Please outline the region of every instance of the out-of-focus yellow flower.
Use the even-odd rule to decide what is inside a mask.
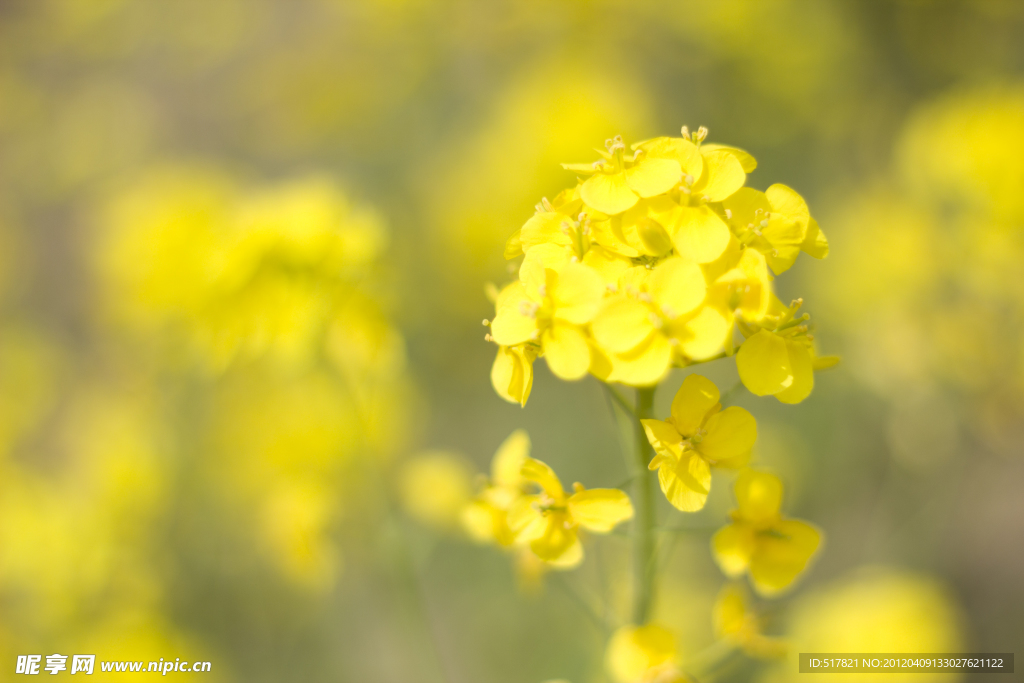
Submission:
[[[781,402],[790,404],[802,402],[812,391],[814,384],[814,370],[826,369],[838,363],[838,357],[831,356],[818,358],[813,347],[813,338],[808,332],[808,326],[804,323],[810,317],[806,314],[798,318],[794,317],[803,300],[795,300],[789,307],[785,307],[774,297],[768,314],[759,324],[741,327],[748,336],[739,349],[736,360],[739,375],[747,389],[757,396],[773,395]]]
[[[801,596],[793,605],[788,632],[792,642],[791,659],[799,652],[959,652],[964,648],[962,615],[952,595],[937,579],[924,575],[885,567],[863,567],[834,582]],[[961,677],[955,674],[916,673],[911,674],[873,674],[872,678],[888,683],[895,681],[952,681]],[[794,661],[787,666],[789,676],[780,676],[779,680],[802,680]],[[847,680],[842,674],[824,680]]]
[[[714,631],[717,638],[727,640],[739,647],[748,655],[759,658],[775,658],[784,656],[788,649],[786,642],[778,638],[767,636],[762,633],[761,621],[758,615],[751,610],[743,590],[739,585],[729,583],[720,591],[713,608]]]
[[[522,464],[521,475],[525,480],[540,487],[541,493],[521,496],[511,504],[508,514],[508,525],[520,542],[528,543],[530,548],[540,559],[560,569],[568,569],[576,566],[583,560],[583,550],[578,533],[579,528],[598,533],[607,533],[620,523],[633,517],[633,508],[628,495],[617,489],[586,489],[579,483],[574,484],[574,493],[568,496],[554,471],[543,462],[528,457]]]
[[[690,680],[678,670],[679,658],[676,643],[676,636],[668,629],[657,624],[650,623],[642,626],[629,625],[618,628],[610,639],[606,651],[605,660],[607,671],[616,683],[684,683]]]
[[[264,504],[262,534],[270,558],[292,582],[305,588],[321,592],[330,589],[342,568],[341,555],[329,535],[330,527],[338,512],[338,506],[331,500],[332,492],[317,483],[293,481],[284,482],[268,495]]]
[[[648,468],[657,470],[662,490],[670,502],[680,510],[690,512],[703,509],[711,484],[710,466],[741,467],[746,464],[757,437],[756,421],[748,411],[739,407],[721,408],[719,391],[711,381],[699,375],[690,375],[684,381],[673,401],[671,410],[672,414],[666,421],[647,419],[641,420],[648,438],[656,453]]]
[[[715,560],[726,575],[733,578],[749,573],[754,588],[761,595],[774,596],[787,589],[805,568],[821,543],[821,534],[815,527],[803,521],[783,518],[780,514],[783,491],[782,482],[774,475],[747,469],[737,477],[734,489],[739,508],[731,512],[732,523],[717,531],[712,540],[712,548]]]
[[[503,547],[511,546],[516,539],[508,523],[508,512],[513,503],[526,493],[527,482],[521,474],[523,464],[529,456],[531,446],[529,437],[525,430],[519,429],[510,434],[498,448],[492,460],[490,479],[477,496],[466,505],[461,513],[461,520],[464,528],[471,537],[481,543],[494,543]]]
[[[315,177],[246,192],[217,172],[180,168],[153,172],[114,198],[103,212],[96,264],[108,293],[105,303],[112,317],[150,333],[175,332],[213,368],[220,371],[234,360],[270,356],[289,365],[308,365],[322,350],[331,321],[352,298],[386,242],[378,217],[354,206],[330,181]]]
[[[470,474],[464,462],[455,455],[444,451],[428,451],[416,455],[401,465],[398,476],[398,490],[403,507],[417,520],[429,526],[443,530],[455,528],[459,524],[462,512],[471,498],[471,487]]]

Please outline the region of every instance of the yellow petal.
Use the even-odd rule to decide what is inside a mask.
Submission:
[[[535,246],[528,250],[519,269],[519,279],[522,284],[524,295],[534,301],[540,301],[544,298],[541,294],[541,288],[547,286],[549,277],[548,271],[559,272],[570,263],[572,256],[571,251],[560,245],[547,243]]]
[[[711,305],[704,305],[697,314],[684,322],[681,327],[677,325],[672,325],[672,336],[680,341],[679,351],[688,358],[698,361],[705,360],[721,352],[726,341],[732,331],[732,325],[731,318],[718,307]]]
[[[482,500],[473,500],[461,511],[460,520],[462,527],[473,540],[479,543],[487,543],[498,542],[500,528],[503,524],[505,513],[495,508]]]
[[[745,173],[738,158],[726,150],[714,150],[709,152],[702,152],[704,159],[704,171],[699,181],[693,188],[693,195],[697,197],[706,198],[705,201],[718,202],[727,198],[742,187],[745,182]]]
[[[774,184],[766,189],[765,194],[771,203],[772,213],[779,213],[790,219],[799,222],[802,232],[806,230],[810,215],[808,207],[805,201],[797,192],[782,184]]]
[[[582,544],[579,539],[578,534],[573,533],[571,543],[561,554],[554,558],[545,560],[548,565],[556,569],[563,570],[571,569],[577,566],[582,562],[584,555]]]
[[[501,346],[512,346],[523,343],[532,339],[537,329],[537,320],[530,315],[532,308],[532,302],[525,294],[521,286],[514,290],[505,289],[499,297],[496,315],[490,326],[492,338]]]
[[[512,487],[519,486],[522,481],[521,471],[524,462],[529,457],[531,445],[528,433],[523,429],[517,429],[506,438],[498,448],[492,460],[491,469],[492,479],[495,484]]]
[[[631,244],[627,239],[622,228],[621,216],[617,216],[604,220],[591,220],[589,224],[591,229],[591,241],[615,253],[627,258],[634,258],[640,256],[639,245]]]
[[[491,379],[493,388],[504,400],[514,403],[519,403],[518,398],[514,395],[512,390],[522,379],[517,360],[515,356],[508,347],[499,347],[491,371]],[[516,372],[520,373],[518,377]]]
[[[756,420],[746,409],[734,406],[710,416],[705,426],[706,434],[697,447],[704,456],[713,462],[728,464],[748,457],[757,437]]]
[[[659,333],[652,333],[646,342],[628,353],[611,355],[612,367],[608,380],[638,387],[652,386],[660,382],[670,368],[672,359],[672,348],[666,337]]]
[[[682,441],[682,436],[674,425],[659,420],[651,419],[642,419],[641,423],[645,430],[648,439],[654,449],[659,452],[672,445],[678,446]],[[678,450],[672,452],[678,454]]]
[[[696,207],[680,207],[675,214],[675,220],[671,227],[675,247],[680,256],[702,263],[707,263],[715,260],[724,252],[729,243],[731,234],[725,222],[706,205]]]
[[[750,564],[750,575],[753,586],[758,593],[765,596],[774,596],[790,587],[804,569],[820,545],[821,534],[815,527],[800,520],[783,520],[768,534],[758,534],[757,547]]]
[[[762,228],[762,236],[771,246],[763,250],[767,260],[774,273],[781,274],[791,267],[799,254],[806,231],[806,223],[803,228],[797,221],[773,214],[766,227]]]
[[[734,490],[738,503],[741,516],[752,523],[761,526],[773,523],[778,516],[782,501],[783,487],[781,480],[773,474],[747,469],[739,475],[734,485]]]
[[[606,298],[590,329],[594,332],[594,338],[601,347],[613,353],[625,353],[634,349],[646,340],[655,330],[650,318],[650,312],[647,307],[632,297],[619,294]]]
[[[752,227],[760,227],[758,223],[771,213],[771,204],[765,193],[748,187],[742,187],[724,201],[721,206],[728,211],[730,216],[729,220],[737,229],[739,234],[743,234]]]
[[[533,495],[522,495],[513,500],[510,504],[506,516],[506,522],[513,536],[520,542],[528,542],[542,536],[546,529],[547,523],[538,506],[539,502],[539,496]]]
[[[638,145],[650,159],[656,158],[673,159],[679,164],[683,172],[695,179],[700,178],[703,170],[703,158],[697,146],[689,140],[682,138],[659,137],[645,142]]]
[[[815,356],[812,354],[813,359],[812,364],[814,371],[821,371],[829,369],[839,364],[841,360],[840,356],[835,355]]]
[[[635,224],[637,235],[644,248],[644,253],[651,256],[663,256],[669,253],[674,247],[672,240],[664,226],[652,217],[645,217]]]
[[[740,377],[747,389],[757,396],[774,395],[793,384],[793,371],[787,346],[785,340],[769,330],[760,330],[745,341],[739,349],[736,359],[737,367]]]
[[[543,535],[531,541],[530,546],[534,553],[543,560],[551,562],[560,560],[578,541],[577,533],[575,527],[567,524],[566,513],[562,512],[551,512],[545,515],[546,527]]]
[[[534,215],[524,224],[520,231],[521,251],[528,251],[532,248],[541,244],[550,243],[563,246],[569,246],[572,242],[563,230],[563,223],[571,219],[567,216],[558,212],[542,212]]]
[[[740,163],[744,172],[749,174],[757,168],[757,163],[755,158],[749,153],[739,148],[715,143],[704,143],[700,148],[706,151],[714,151],[721,150],[726,151],[735,156]]]
[[[829,245],[827,239],[815,219],[810,218],[804,241],[801,246],[802,250],[814,258],[821,259],[827,257],[829,250]]]
[[[606,533],[622,522],[631,519],[634,514],[633,506],[627,494],[617,489],[589,489],[573,494],[568,501],[568,509],[573,520],[581,526],[593,532]]]
[[[755,549],[755,541],[753,529],[746,525],[733,523],[718,530],[712,538],[712,550],[715,561],[726,576],[735,578],[743,574],[748,568]]]
[[[528,457],[523,462],[520,472],[523,479],[537,484],[552,498],[559,502],[564,496],[564,491],[560,482],[557,476],[551,468],[544,462]]]
[[[590,348],[590,365],[588,369],[589,373],[603,382],[608,382],[613,369],[612,363],[608,353],[598,345],[594,339],[588,340]]]
[[[786,342],[790,364],[793,374],[793,383],[788,387],[774,395],[782,403],[793,404],[801,402],[812,392],[814,384],[813,361],[811,351],[807,346],[788,341]]]
[[[689,437],[694,435],[701,426],[708,414],[719,403],[720,393],[712,381],[698,374],[691,374],[685,378],[674,398],[671,407],[672,420],[675,427],[682,434]]]
[[[491,378],[492,384],[498,394],[507,401],[525,406],[532,388],[533,373],[532,369],[533,353],[524,351],[522,347],[502,347],[498,351],[491,372]]]
[[[551,293],[553,303],[555,308],[554,318],[578,325],[589,323],[597,313],[606,289],[604,281],[592,268],[576,263],[569,263],[559,272]]]
[[[503,254],[506,260],[509,260],[517,257],[523,254],[523,248],[521,230],[518,230],[510,236],[506,242]]]
[[[694,451],[685,451],[677,463],[667,463],[661,466],[658,472],[661,489],[671,504],[681,511],[688,512],[698,511],[704,507],[711,484],[710,469],[707,462]]]
[[[590,348],[585,334],[579,329],[571,325],[556,323],[543,333],[541,339],[545,359],[553,374],[561,379],[570,381],[579,379],[586,375],[591,362],[590,355]]]
[[[693,312],[705,299],[706,287],[703,273],[696,263],[682,258],[674,257],[664,261],[655,268],[648,282],[649,293],[664,315],[670,319]]]
[[[611,174],[597,173],[584,182],[581,187],[581,196],[584,202],[590,207],[611,216],[618,214],[630,208],[636,204],[639,198],[628,186],[624,174],[620,173]]]
[[[627,186],[641,197],[647,198],[666,193],[679,183],[682,178],[682,171],[678,162],[670,159],[642,159],[633,166],[624,171]]]
[[[592,245],[583,258],[583,264],[598,274],[605,286],[616,284],[623,273],[632,266],[630,259],[610,250],[598,245]]]

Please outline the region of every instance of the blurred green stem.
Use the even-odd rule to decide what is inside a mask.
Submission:
[[[646,623],[649,617],[653,595],[654,571],[654,546],[655,507],[653,475],[648,472],[648,464],[652,458],[652,450],[641,421],[651,416],[652,412],[655,388],[637,388],[637,398],[634,412],[635,422],[636,484],[635,488],[636,516],[634,522],[634,599],[633,622],[638,625]]]

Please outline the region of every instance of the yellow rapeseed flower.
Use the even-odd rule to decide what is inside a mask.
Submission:
[[[764,254],[773,271],[778,274],[790,269],[801,250],[820,260],[828,254],[828,242],[815,220],[811,216],[806,203],[800,195],[785,185],[775,184],[762,193],[751,188],[742,188],[722,203],[727,220],[740,241]]]
[[[580,185],[580,196],[587,206],[609,215],[619,214],[635,205],[641,197],[645,198],[663,194],[680,182],[683,172],[678,162],[665,158],[651,158],[638,148],[632,155],[626,155],[626,147],[621,136],[605,141],[606,152],[597,151],[603,159],[592,164],[562,164],[565,169],[591,176]]]
[[[784,656],[787,651],[786,642],[778,638],[767,636],[762,633],[761,621],[757,614],[751,610],[742,588],[734,583],[726,585],[718,595],[713,608],[714,633],[717,638],[729,641],[739,647],[750,656],[760,658],[775,658]]]
[[[590,368],[590,353],[588,340],[584,327],[597,313],[605,287],[599,275],[593,270],[580,264],[568,263],[559,270],[547,267],[541,258],[530,260],[530,256],[541,251],[544,247],[536,247],[529,252],[521,270],[521,280],[514,282],[503,290],[498,299],[496,316],[491,325],[491,334],[495,342],[502,346],[514,346],[530,342],[538,342],[552,372],[562,379],[570,380],[582,378]]]
[[[628,625],[621,627],[615,631],[608,644],[605,658],[606,668],[615,683],[684,683],[689,680],[678,668],[679,657],[676,645],[676,636],[668,629],[657,624],[650,623],[642,626]]]
[[[706,283],[701,269],[696,263],[677,257],[672,257],[661,262],[652,271],[638,266],[620,279],[621,291],[606,297],[592,324],[594,338],[601,350],[607,355],[610,370],[603,379],[639,386],[652,385],[660,381],[676,359],[681,365],[691,358],[703,359],[720,348],[726,329],[726,322],[716,310],[701,307],[705,299]]]
[[[607,533],[620,523],[633,517],[633,508],[628,495],[617,489],[586,489],[576,482],[572,495],[567,494],[557,476],[546,463],[527,457],[520,468],[522,478],[540,487],[540,493],[520,497],[512,503],[508,513],[508,524],[519,540],[526,543],[539,558],[556,567],[565,569],[575,567],[583,560],[583,551],[578,534],[579,527],[598,533]]]
[[[509,527],[507,518],[509,508],[520,497],[525,495],[527,482],[521,475],[522,465],[530,454],[530,439],[525,430],[519,429],[510,434],[498,448],[492,460],[490,479],[474,499],[465,506],[461,513],[461,523],[471,538],[482,543],[493,543],[506,548],[515,542],[515,537]]]
[[[756,325],[740,326],[747,338],[738,351],[736,361],[740,377],[747,389],[757,396],[774,395],[780,402],[793,404],[803,401],[812,391],[814,384],[814,370],[826,369],[833,366],[839,361],[835,356],[817,357],[813,345],[813,337],[808,333],[807,314],[797,318],[795,314],[802,304],[802,300],[793,301],[788,308],[784,306],[773,295],[768,314]]]
[[[712,548],[715,560],[726,575],[733,578],[749,573],[754,588],[760,595],[773,596],[787,589],[805,568],[821,543],[821,534],[814,526],[799,520],[783,518],[780,513],[783,490],[782,482],[772,474],[746,469],[737,479],[734,489],[739,508],[731,512],[732,522],[718,531],[712,539]]]
[[[711,484],[710,466],[738,467],[746,463],[757,436],[756,421],[747,410],[737,407],[721,408],[719,391],[711,381],[699,375],[690,375],[684,381],[672,403],[671,416],[665,421],[650,419],[641,420],[656,454],[648,468],[658,470],[659,480],[662,490],[670,502],[681,511],[691,512],[703,509]]]

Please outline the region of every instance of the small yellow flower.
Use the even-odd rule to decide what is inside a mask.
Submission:
[[[603,160],[590,164],[563,164],[563,168],[591,176],[580,185],[580,196],[587,206],[609,215],[616,215],[634,206],[641,197],[647,198],[666,193],[681,181],[683,173],[678,161],[665,158],[650,158],[641,150],[635,150],[632,155],[626,155],[626,147],[621,137],[617,136],[605,142],[607,152],[599,152]]]
[[[802,304],[802,300],[795,300],[787,308],[773,295],[768,313],[758,324],[739,328],[747,337],[737,353],[736,363],[740,377],[747,389],[757,396],[773,395],[781,402],[792,404],[799,403],[809,396],[814,386],[814,371],[830,368],[839,362],[835,356],[817,357],[813,344],[813,337],[808,333],[807,314],[796,318],[795,314]]]
[[[610,370],[605,380],[625,383],[634,386],[647,386],[659,382],[671,366],[675,355],[680,355],[680,365],[688,358],[700,357],[709,348],[720,348],[726,327],[725,322],[714,310],[708,311],[700,308],[705,299],[706,283],[701,269],[696,263],[677,257],[664,259],[653,271],[637,266],[620,279],[621,291],[606,298],[592,324],[594,339],[608,357]],[[707,313],[720,320],[719,325],[708,324]]]
[[[606,285],[593,269],[578,263],[567,263],[559,270],[549,267],[543,258],[552,252],[544,248],[552,245],[542,245],[529,250],[520,272],[520,280],[512,283],[501,292],[496,303],[497,313],[490,327],[493,340],[501,346],[514,346],[530,342],[538,343],[553,373],[564,380],[580,379],[590,368],[590,348],[584,327],[597,313]]]
[[[717,146],[701,146],[707,131],[702,128],[691,137],[684,127],[682,138],[661,137],[641,143],[637,147],[651,159],[671,159],[676,161],[684,171],[680,183],[669,194],[633,208],[623,217],[624,231],[628,233],[630,223],[641,228],[652,223],[662,227],[679,255],[703,263],[714,261],[722,254],[730,241],[730,229],[719,213],[723,211],[716,207],[743,187],[747,176],[738,150]],[[752,163],[751,169],[757,164],[747,155]]]
[[[711,381],[699,375],[690,375],[684,381],[672,403],[672,416],[665,421],[650,419],[641,420],[656,454],[648,468],[658,470],[659,480],[662,490],[670,502],[681,511],[692,512],[704,508],[711,483],[710,466],[739,467],[746,463],[757,436],[756,421],[748,411],[740,407],[721,408],[719,391]]]
[[[540,487],[541,493],[519,497],[509,509],[508,522],[518,541],[528,543],[532,551],[541,559],[557,568],[568,569],[576,566],[583,560],[583,551],[578,534],[578,527],[597,533],[607,533],[620,523],[632,518],[634,512],[629,497],[618,489],[586,489],[578,483],[574,485],[574,494],[567,495],[554,471],[543,462],[527,457],[521,467],[521,478]]]
[[[750,656],[758,658],[776,658],[784,656],[787,651],[787,644],[781,639],[767,636],[762,633],[760,617],[750,609],[743,589],[738,585],[731,583],[724,587],[718,596],[713,608],[714,631],[717,638],[727,640],[735,644]]]
[[[641,626],[628,625],[617,629],[610,639],[606,651],[606,668],[615,683],[683,683],[689,679],[678,670],[679,658],[676,645],[676,636],[669,630],[659,625],[651,623]]]
[[[768,473],[746,470],[737,479],[734,489],[739,508],[731,513],[732,523],[717,531],[712,540],[712,549],[716,561],[727,576],[734,578],[749,573],[754,588],[761,595],[774,596],[789,587],[805,568],[820,545],[822,535],[815,527],[803,521],[783,518],[780,514],[783,486],[778,477]]]
[[[475,540],[482,543],[492,543],[505,547],[511,546],[516,539],[508,525],[508,510],[515,501],[525,494],[527,482],[520,474],[523,462],[528,458],[530,450],[530,440],[527,433],[522,429],[514,431],[499,447],[492,461],[490,479],[478,495],[462,509],[461,520],[464,529]]]
[[[724,202],[722,206],[733,231],[743,244],[751,246],[765,255],[772,270],[778,275],[792,266],[801,250],[816,258],[824,258],[828,252],[828,241],[810,214],[806,203],[800,195],[785,185],[775,183],[763,193],[751,188],[742,188]]]

